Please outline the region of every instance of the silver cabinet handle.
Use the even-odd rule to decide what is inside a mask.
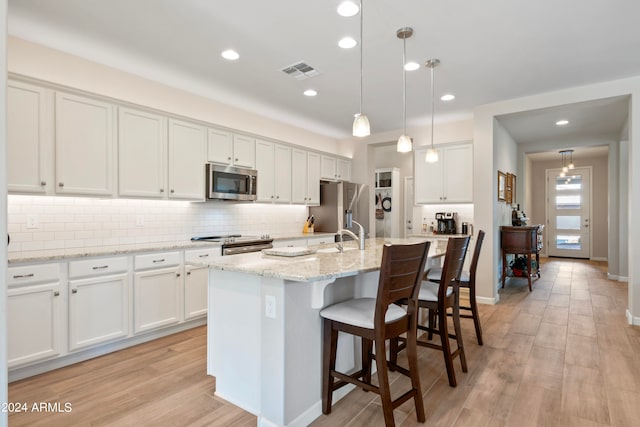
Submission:
[[[170,193],[175,193],[175,191],[176,190],[172,189],[171,188]]]
[[[101,266],[95,266],[91,268],[94,270],[96,270],[109,268],[109,266],[108,265],[105,265]]]
[[[279,196],[276,196],[276,199],[279,199]]]
[[[18,275],[14,275],[13,277],[14,279],[25,278],[34,277],[34,273],[29,273],[31,274]]]
[[[165,261],[165,259],[160,259],[156,260],[151,261],[154,263],[166,262]]]
[[[238,162],[238,158],[235,158],[235,162]]]
[[[188,273],[187,271],[187,275],[191,275],[191,274],[190,270]]]
[[[273,197],[275,196],[271,195],[271,199],[275,198]]]
[[[230,157],[228,157],[228,161],[229,161],[233,158]]]
[[[55,291],[53,295],[57,297],[58,295],[59,297],[60,293],[59,291]]]
[[[199,255],[198,257],[203,258],[205,258],[209,256],[209,254],[201,254],[203,255]]]
[[[59,182],[58,186],[59,184],[59,187],[63,188],[61,187],[64,187],[64,183],[63,182]]]
[[[42,186],[46,186],[46,181],[41,181],[40,185]]]
[[[176,273],[176,277],[180,277],[181,276],[180,273]]]
[[[162,189],[161,187],[160,192],[163,193],[164,191],[163,187]]]
[[[72,294],[77,294],[78,290],[77,292],[77,289],[72,289]]]

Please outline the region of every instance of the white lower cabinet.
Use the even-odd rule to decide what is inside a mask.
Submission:
[[[178,252],[135,256],[135,269],[144,271],[135,271],[134,284],[134,332],[139,333],[178,323],[181,321],[182,282],[181,273],[180,256]],[[148,270],[152,266],[157,267]]]
[[[189,320],[207,315],[207,304],[209,268],[199,266],[185,265],[184,290],[184,320]]]
[[[58,264],[49,264],[11,268],[8,269],[7,318],[7,339],[8,367],[10,368],[56,357],[63,352],[63,343],[61,332],[63,328],[63,297],[61,293],[61,287]]]

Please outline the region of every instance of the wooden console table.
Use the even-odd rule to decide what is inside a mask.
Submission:
[[[542,239],[542,231],[545,225],[533,225],[531,226],[501,226],[501,233],[502,271],[502,288],[504,288],[507,269],[507,264],[506,262],[507,254],[526,255],[527,259],[527,274],[529,290],[532,291],[531,282],[531,275],[535,273],[532,270],[532,254],[535,254],[536,264],[536,272],[538,279],[540,275],[539,251],[543,248]]]

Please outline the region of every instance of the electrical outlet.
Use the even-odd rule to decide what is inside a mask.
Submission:
[[[136,218],[136,227],[144,227],[144,215],[137,215]]]
[[[266,295],[265,298],[265,317],[275,319],[276,317],[276,300],[275,296],[271,295]]]
[[[36,215],[28,215],[27,217],[27,221],[26,228],[29,229],[38,229],[39,227],[39,223],[38,216]]]

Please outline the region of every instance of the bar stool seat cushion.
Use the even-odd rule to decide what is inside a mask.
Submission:
[[[437,283],[427,281],[423,281],[420,288],[419,295],[418,299],[426,301],[438,301],[438,296],[439,284]],[[446,296],[450,296],[453,292],[453,288],[450,286],[447,287]]]
[[[440,280],[442,273],[442,268],[440,267],[436,267],[428,270],[426,279],[430,281],[436,281],[436,282]],[[470,273],[467,271],[463,270],[460,277],[460,281],[463,282],[469,282],[470,280]]]
[[[376,302],[376,298],[360,298],[356,299],[352,299],[332,305],[324,309],[320,313],[321,317],[342,323],[369,329],[374,329],[374,318]],[[389,323],[397,320],[407,315],[406,309],[394,304],[390,304],[385,316],[385,323]]]

